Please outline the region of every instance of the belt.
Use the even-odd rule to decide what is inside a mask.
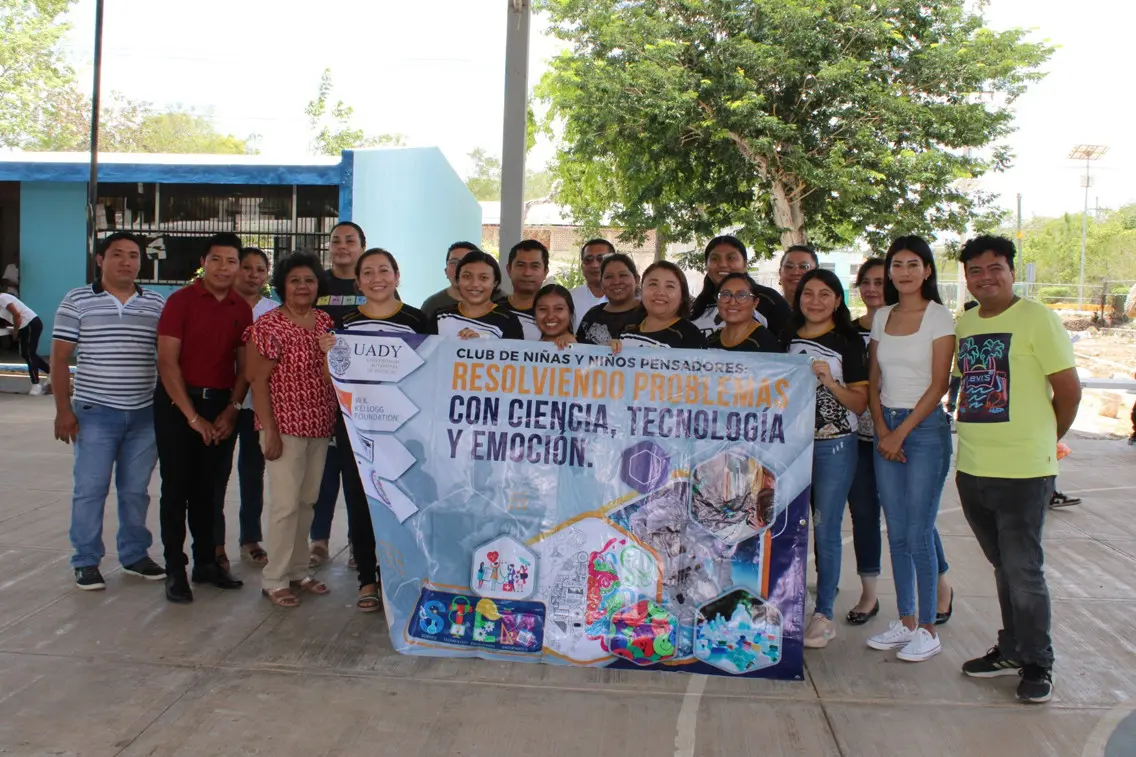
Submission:
[[[228,399],[231,395],[232,389],[221,389],[196,387],[187,385],[185,388],[188,396],[206,399]]]

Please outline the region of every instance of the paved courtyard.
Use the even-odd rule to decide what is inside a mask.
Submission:
[[[397,755],[409,757],[547,755],[863,756],[876,755],[1011,757],[1136,756],[1136,629],[1136,525],[1132,505],[1136,487],[1136,450],[1115,439],[1074,438],[1074,455],[1063,463],[1062,490],[1086,498],[1082,506],[1051,514],[1046,533],[1057,661],[1055,698],[1048,706],[1024,707],[1013,702],[1017,678],[975,682],[959,674],[960,663],[990,647],[998,622],[993,580],[948,484],[938,521],[957,594],[954,618],[942,631],[946,652],[924,664],[910,665],[864,647],[864,638],[885,626],[895,607],[890,576],[881,578],[882,614],[857,630],[842,624],[829,649],[806,653],[806,681],[799,683],[407,657],[392,652],[382,615],[361,615],[353,609],[355,583],[345,564],[345,514],[337,511],[333,560],[320,574],[334,592],[327,597],[307,599],[299,610],[275,610],[260,596],[255,568],[234,564],[247,586],[236,593],[197,587],[195,604],[180,607],[165,602],[161,585],[123,575],[112,553],[103,563],[106,592],[77,591],[68,566],[71,450],[51,439],[52,399],[0,394],[0,466],[5,494],[0,500],[0,755],[274,755]],[[858,594],[849,530],[837,614],[842,617]],[[113,551],[115,523],[111,505],[103,537]],[[157,532],[156,475],[150,525]],[[236,522],[235,486],[231,487],[230,525]]]

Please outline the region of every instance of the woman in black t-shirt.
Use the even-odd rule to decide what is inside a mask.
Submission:
[[[717,302],[717,291],[726,276],[733,273],[748,273],[748,252],[744,244],[734,236],[724,235],[712,239],[705,248],[704,255],[706,273],[702,289],[693,304],[690,319],[707,336],[721,327],[723,322]],[[791,313],[789,306],[780,293],[773,289],[755,283],[753,287],[755,301],[751,317],[766,326],[773,335],[779,339],[783,338]]]
[[[540,341],[555,343],[561,350],[578,340],[572,333],[571,326],[574,321],[574,302],[569,290],[558,284],[550,284],[542,287],[535,296],[533,302],[534,320],[541,333]]]
[[[643,277],[642,303],[645,315],[640,323],[628,325],[620,339],[610,342],[614,353],[625,347],[666,347],[692,349],[706,349],[706,341],[700,330],[684,317],[689,313],[690,298],[686,279],[682,271],[674,264],[667,261],[657,261],[647,268]]]
[[[858,448],[854,432],[858,416],[867,406],[867,366],[863,341],[852,325],[842,284],[834,272],[815,268],[804,275],[796,288],[789,353],[810,356],[817,381],[812,487],[817,564],[817,595],[815,611],[805,633],[805,648],[823,648],[835,636],[834,603],[840,575],[842,543],[841,530],[844,508],[856,469]]]
[[[523,328],[514,314],[495,304],[492,300],[493,293],[501,283],[501,271],[496,259],[486,253],[475,250],[468,253],[458,264],[455,275],[462,302],[454,306],[441,309],[435,313],[436,334],[464,339],[481,338],[524,340]]]
[[[583,317],[576,333],[577,339],[583,344],[607,345],[614,339],[618,339],[627,326],[641,321],[644,316],[638,297],[639,277],[634,261],[627,255],[615,253],[606,257],[601,265],[601,290],[608,301],[590,309]]]
[[[777,338],[753,316],[759,295],[756,283],[745,273],[730,273],[719,282],[717,294],[717,311],[725,324],[722,328],[713,332],[708,339],[708,348],[746,352],[784,352],[783,347]]]

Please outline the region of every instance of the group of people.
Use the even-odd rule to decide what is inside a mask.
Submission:
[[[668,261],[656,261],[640,273],[634,260],[601,238],[587,242],[579,255],[585,282],[573,290],[549,283],[549,250],[539,241],[527,239],[510,248],[504,265],[512,293],[502,296],[503,274],[497,259],[465,241],[446,250],[447,286],[416,308],[400,300],[398,260],[388,250],[367,247],[363,229],[344,221],[330,233],[330,271],[313,254],[292,253],[270,268],[278,303],[265,296],[268,256],[227,233],[207,240],[200,278],[167,299],[136,285],[143,245],[129,233],[113,233],[98,249],[96,283],[70,291],[56,313],[52,357],[57,439],[75,443],[75,489],[71,533],[76,583],[83,589],[106,588],[100,572],[103,506],[115,468],[119,507],[118,554],[126,573],[164,582],[170,602],[191,602],[191,581],[238,589],[225,549],[224,499],[238,438],[241,558],[262,566],[262,591],[276,606],[291,607],[329,588],[308,572],[329,558],[328,538],[340,484],[346,501],[351,561],[359,576],[358,610],[382,609],[375,539],[366,498],[328,373],[326,355],[336,342],[331,330],[545,341],[563,349],[577,343],[623,348],[674,348],[798,354],[808,357],[817,381],[812,491],[817,577],[816,606],[803,636],[806,648],[824,648],[836,634],[834,606],[840,575],[844,507],[851,512],[861,595],[844,620],[862,626],[881,611],[875,588],[881,565],[881,510],[885,518],[897,596],[897,618],[866,644],[916,663],[943,650],[937,628],[951,619],[954,595],[935,521],[952,454],[951,421],[942,405],[954,372],[961,377],[956,481],[965,514],[995,572],[1003,623],[995,647],[962,667],[972,677],[1020,674],[1019,699],[1047,702],[1052,690],[1049,597],[1042,569],[1042,524],[1055,485],[1057,443],[1071,425],[1081,395],[1070,343],[1056,315],[1013,294],[1015,246],[1006,238],[982,236],[964,245],[960,262],[977,306],[955,319],[939,298],[934,256],[928,243],[915,235],[896,239],[884,257],[869,259],[858,271],[857,287],[869,312],[854,322],[842,282],[805,246],[790,247],[780,258],[780,292],[756,283],[747,272],[749,252],[736,237],[719,236],[706,245],[704,286],[693,302],[684,272]],[[160,518],[165,567],[148,557],[147,484],[156,463],[161,473]],[[68,398],[66,366],[76,356],[74,397]],[[191,575],[184,549],[187,523],[193,539]]]

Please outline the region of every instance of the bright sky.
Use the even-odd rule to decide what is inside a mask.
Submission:
[[[461,174],[468,169],[467,153],[478,146],[500,153],[503,97],[506,8],[505,0],[432,0],[410,3],[387,0],[324,0],[314,3],[291,0],[107,0],[105,14],[103,89],[161,105],[179,103],[210,114],[219,129],[241,137],[257,133],[262,154],[292,158],[306,152],[310,137],[303,109],[316,92],[323,67],[332,68],[337,97],[355,107],[357,124],[371,133],[402,132],[413,146],[438,145]],[[1136,27],[1136,4],[1104,0],[1080,0],[1074,5],[1033,0],[990,0],[986,17],[993,28],[1025,27],[1059,47],[1048,65],[1050,75],[1017,102],[1018,130],[1011,138],[1016,167],[984,182],[1011,209],[1017,193],[1023,194],[1023,217],[1080,211],[1084,197],[1079,175],[1084,170],[1065,156],[1078,143],[1107,144],[1111,151],[1094,166],[1090,203],[1109,208],[1136,201],[1136,140],[1132,139],[1135,107],[1124,83],[1131,68],[1131,29]],[[74,28],[67,46],[86,82],[92,57],[94,0],[79,0],[71,16]],[[559,43],[543,35],[539,17],[534,19],[530,86],[537,81]],[[541,143],[529,158],[542,165],[551,156],[551,146]]]

